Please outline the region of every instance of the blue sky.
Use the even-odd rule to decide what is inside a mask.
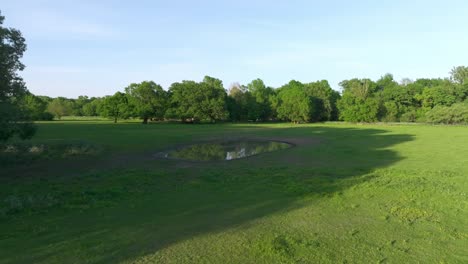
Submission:
[[[28,66],[22,75],[33,93],[42,95],[75,97],[79,95],[102,96],[124,89],[129,83],[152,79],[167,89],[173,82],[184,80],[201,80],[205,74],[222,79],[226,88],[233,82],[245,84],[256,78],[262,78],[268,86],[278,87],[292,79],[306,82],[327,79],[334,89],[339,89],[339,81],[355,77],[376,79],[386,73],[392,73],[397,78],[446,77],[453,66],[468,65],[468,0],[424,1],[415,0],[371,1],[356,0],[352,1],[272,1],[239,0],[235,1],[154,1],[66,0],[48,1],[2,0],[0,9],[6,18],[5,25],[21,29],[29,47],[22,61]]]

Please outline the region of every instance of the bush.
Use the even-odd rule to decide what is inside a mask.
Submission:
[[[37,130],[37,126],[35,124],[27,122],[23,123],[18,124],[18,136],[23,140],[29,139],[33,137],[33,136]]]
[[[45,112],[40,115],[39,120],[44,121],[52,121],[54,119],[54,115],[48,112]]]
[[[400,120],[400,122],[416,122],[418,117],[416,111],[412,110],[412,111],[407,112],[401,115]]]
[[[91,156],[96,155],[102,151],[101,147],[91,143],[82,141],[72,142],[46,143],[39,144],[35,143],[18,141],[20,142],[4,143],[0,143],[0,165],[5,166],[17,164],[22,164],[31,162],[35,160],[56,160],[62,158],[69,158],[79,156]]]
[[[426,120],[428,123],[445,124],[468,124],[468,103],[468,102],[455,104],[449,107],[443,106],[437,106],[432,109],[426,113]]]

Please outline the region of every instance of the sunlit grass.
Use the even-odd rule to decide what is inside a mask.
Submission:
[[[467,199],[468,181],[468,128],[447,126],[321,124],[316,125],[266,124],[185,125],[179,124],[115,124],[104,122],[61,122],[41,123],[38,135],[29,144],[48,144],[54,142],[72,142],[79,139],[102,147],[102,151],[91,156],[65,157],[6,167],[0,169],[0,263],[81,263],[85,262],[232,263],[463,263],[468,261],[468,220]],[[293,148],[229,162],[192,163],[153,158],[153,154],[171,146],[231,137],[257,137],[280,139],[302,143]]]

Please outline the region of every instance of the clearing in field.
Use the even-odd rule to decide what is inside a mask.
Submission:
[[[36,137],[31,141],[2,145],[0,179],[0,263],[195,263],[443,263],[468,263],[468,212],[467,208],[468,142],[467,128],[460,126],[318,124],[301,125],[277,124],[232,124],[210,125],[154,124],[144,126],[133,123],[87,122],[76,121],[41,123]],[[257,154],[255,148],[265,153],[246,158],[224,161],[247,152]],[[295,146],[285,149],[278,142],[289,142]],[[225,144],[231,139],[238,139],[245,143]],[[156,153],[165,153],[174,158],[162,158]],[[254,140],[256,146],[246,145]],[[218,144],[200,145],[207,142]]]

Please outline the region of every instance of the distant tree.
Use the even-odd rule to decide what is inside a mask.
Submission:
[[[374,122],[378,120],[379,108],[380,107],[379,100],[375,96],[375,92],[377,88],[375,83],[368,79],[354,79],[350,80],[346,80],[340,83],[343,88],[343,94],[338,103],[338,107],[340,112],[340,119],[350,122]]]
[[[17,134],[22,140],[33,136],[36,130],[35,126],[29,121],[29,116],[26,110],[21,107],[22,98],[26,95],[27,89],[23,80],[16,72],[21,71],[26,67],[20,61],[26,49],[25,40],[20,31],[12,28],[7,28],[3,26],[4,18],[0,13],[0,141],[5,141]]]
[[[306,122],[310,122],[315,110],[314,98],[308,95],[304,86],[302,83],[293,80],[286,85],[282,87],[278,94],[279,101],[279,105],[277,109],[278,113],[278,117],[284,120],[288,120],[295,123]]]
[[[316,108],[314,116],[312,118],[313,121],[325,121],[338,120],[338,115],[337,102],[340,97],[339,93],[336,91],[334,91],[326,80],[319,81],[310,83],[304,85],[308,95],[313,98],[315,102]]]
[[[99,112],[98,109],[100,102],[101,104],[102,99],[100,98],[91,98],[87,103],[83,105],[82,110],[84,116],[97,116]]]
[[[278,96],[279,90],[280,89],[276,89],[270,88],[272,92],[270,94],[268,100],[270,107],[271,110],[270,117],[272,120],[276,120],[279,119],[278,114],[278,109],[280,105],[279,94]]]
[[[459,84],[464,84],[468,83],[468,67],[464,66],[459,66],[453,68],[450,73],[451,75],[451,80]]]
[[[248,96],[246,87],[242,86],[238,83],[233,83],[228,90],[227,105],[227,109],[229,113],[229,119],[232,121],[236,121],[247,120],[247,110],[248,112],[247,106],[248,102],[247,96]]]
[[[464,101],[468,95],[468,90],[466,85],[457,84],[453,83],[448,80],[442,80],[435,86],[428,86],[424,88],[421,94],[416,97],[421,101],[422,106],[428,109],[432,108],[439,105],[445,106],[449,106],[455,103]]]
[[[130,114],[130,110],[126,94],[117,91],[114,95],[105,97],[102,102],[100,106],[100,114],[104,117],[112,118],[114,121],[114,123],[117,123],[118,119],[124,119],[128,118]]]
[[[255,121],[260,120],[265,120],[269,118],[271,114],[271,108],[269,100],[269,96],[273,93],[271,89],[266,87],[265,83],[260,79],[256,79],[247,85],[249,94],[252,96],[247,96],[249,100],[248,101],[248,119],[255,120]]]
[[[139,84],[135,83],[130,84],[125,90],[128,96],[129,102],[132,106],[135,115],[143,120],[143,124],[147,124],[149,119],[154,118],[161,119],[163,118],[168,106],[168,94],[161,86],[157,84],[152,81],[145,81]]]
[[[90,102],[90,100],[88,96],[80,96],[76,99],[69,99],[68,101],[71,107],[71,115],[76,116],[81,116],[85,115],[83,111],[83,107]]]
[[[23,97],[22,102],[25,109],[29,114],[30,118],[33,120],[46,120],[50,119],[48,114],[50,114],[51,113],[46,113],[47,106],[47,102],[46,102],[39,97],[34,95],[30,93],[27,94],[27,95]]]
[[[59,97],[54,99],[49,103],[47,107],[47,111],[51,113],[60,120],[63,116],[66,116],[71,114],[72,112],[72,108],[69,101],[66,100],[68,99],[61,97]]]
[[[468,124],[468,101],[463,103],[457,103],[450,106],[446,106],[438,105],[433,108],[426,113],[426,121],[430,123],[453,124]]]
[[[169,89],[171,96],[171,108],[167,116],[179,118],[184,121],[208,120],[213,122],[224,119],[228,117],[226,101],[227,96],[220,80],[207,76],[206,75],[203,82],[197,83],[193,81],[184,81],[180,83],[173,83]]]

